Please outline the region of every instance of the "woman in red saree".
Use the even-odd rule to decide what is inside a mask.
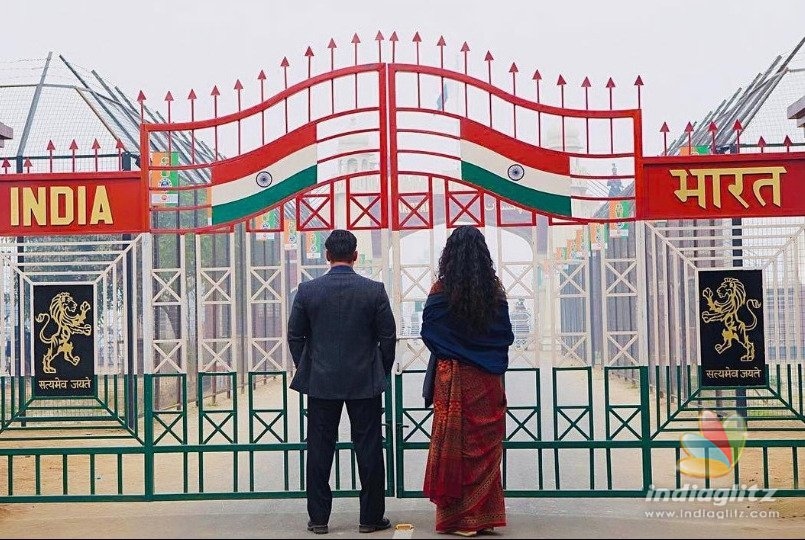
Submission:
[[[423,312],[421,335],[431,354],[423,395],[427,405],[434,404],[434,415],[423,492],[436,506],[436,532],[470,536],[506,525],[504,500],[500,469],[506,425],[505,417],[506,405],[503,377],[508,365],[508,349],[514,340],[504,289],[495,272],[489,251],[482,233],[470,225],[456,228],[448,239],[439,261],[439,277],[431,290]]]

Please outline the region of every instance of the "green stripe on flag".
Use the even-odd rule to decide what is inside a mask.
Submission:
[[[520,185],[513,181],[499,176],[469,162],[462,161],[461,168],[462,179],[472,183],[521,205],[553,214],[571,217],[571,197],[542,192]]]
[[[212,204],[212,224],[219,224],[238,220],[266,209],[289,196],[317,184],[317,165],[313,165],[272,186],[262,190],[251,196],[235,201],[219,205]]]

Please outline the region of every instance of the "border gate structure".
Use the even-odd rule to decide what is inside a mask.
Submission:
[[[675,144],[660,157],[644,157],[640,77],[631,96],[619,95],[611,78],[599,97],[586,77],[577,93],[560,74],[548,104],[546,80],[535,70],[524,92],[517,64],[511,63],[507,85],[493,81],[493,55],[487,51],[481,73],[470,72],[470,47],[462,44],[455,68],[445,67],[445,39],[439,38],[433,59],[417,33],[408,47],[378,32],[371,52],[353,35],[350,65],[336,65],[336,42],[328,43],[328,61],[319,62],[310,46],[304,54],[305,79],[291,84],[287,57],[275,82],[260,71],[258,102],[243,107],[244,84],[234,83],[235,111],[219,116],[220,89],[210,92],[210,118],[196,119],[196,93],[189,92],[187,120],[176,120],[177,103],[168,91],[165,117],[151,115],[139,93],[139,149],[98,161],[98,144],[85,156],[72,144],[68,170],[53,173],[53,157],[34,163],[23,156],[0,178],[0,502],[304,498],[306,403],[287,388],[293,369],[284,338],[288,311],[299,283],[326,273],[323,239],[332,228],[352,229],[359,238],[358,272],[387,284],[399,331],[397,364],[385,396],[384,424],[388,495],[419,497],[432,413],[419,398],[428,353],[418,336],[422,306],[432,283],[440,248],[452,228],[466,223],[484,229],[510,302],[516,337],[505,382],[509,401],[503,470],[507,497],[644,497],[654,486],[673,488],[685,483],[677,464],[692,447],[708,458],[707,445],[684,447],[679,434],[696,431],[702,410],[743,415],[750,431],[745,450],[726,475],[704,474],[706,488],[754,483],[781,496],[805,494],[799,482],[803,424],[803,205],[796,196],[797,179],[805,177],[805,153],[740,144],[740,118],[711,120],[712,145]],[[739,371],[735,365],[704,371],[700,332],[700,271],[761,270],[765,346],[762,385],[708,385],[702,378],[710,371]],[[353,496],[359,489],[354,452],[345,431],[338,444],[332,481],[337,496]],[[536,198],[520,183],[531,164],[554,163],[565,182],[551,198]],[[471,160],[480,147],[513,160],[499,179],[478,175]],[[65,380],[72,350],[79,352],[88,376]],[[715,140],[726,126],[739,136],[727,153]],[[42,354],[51,354],[56,375],[43,371]],[[58,302],[51,290],[88,299]]]

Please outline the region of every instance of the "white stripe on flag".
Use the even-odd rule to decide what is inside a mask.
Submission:
[[[518,163],[507,157],[482,146],[466,140],[461,140],[461,159],[480,167],[504,179],[512,181],[509,176],[509,168],[513,165],[520,165],[523,169],[524,174],[517,184],[521,186],[530,188],[541,192],[564,196],[570,196],[571,180],[569,176],[561,175],[540,170]]]
[[[269,187],[272,187],[292,176],[316,164],[317,160],[317,152],[316,143],[297,151],[285,157],[270,165],[263,167],[260,171],[266,171],[272,176],[272,181]],[[212,186],[212,204],[215,206],[241,200],[256,194],[266,188],[257,184],[256,178],[259,171],[229,182]]]

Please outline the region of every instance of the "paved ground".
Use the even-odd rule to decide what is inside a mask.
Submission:
[[[771,503],[736,503],[721,507],[698,503],[653,503],[640,500],[585,499],[537,499],[511,501],[508,526],[486,537],[515,538],[634,538],[651,536],[657,538],[712,538],[751,537],[796,538],[805,536],[805,499],[786,499]],[[15,504],[0,507],[0,538],[317,538],[305,530],[306,518],[304,501],[260,501],[217,501],[153,503]],[[434,534],[433,509],[427,501],[389,499],[387,513],[394,523],[411,523],[413,531],[391,530],[362,536],[369,538],[447,538]],[[357,537],[357,500],[336,500],[330,524],[330,537]],[[716,515],[684,518],[648,517],[645,512],[658,511],[728,511],[732,513],[755,510],[780,512],[779,519],[726,517],[721,519]]]

